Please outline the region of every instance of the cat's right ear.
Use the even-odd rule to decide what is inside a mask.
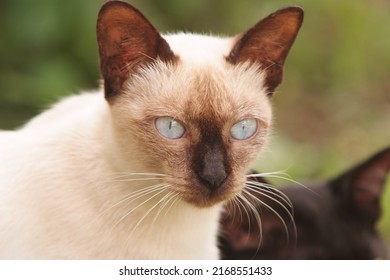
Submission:
[[[279,10],[260,21],[246,32],[239,36],[235,44],[227,58],[227,61],[233,64],[245,63],[246,62],[258,64],[265,74],[264,86],[267,91],[268,95],[272,95],[276,87],[281,83],[283,75],[283,66],[289,51],[297,35],[303,20],[303,8],[293,6]]]
[[[97,23],[97,36],[100,59],[101,73],[104,79],[105,96],[107,100],[118,94],[122,89],[123,84],[128,78],[130,74],[136,71],[138,67],[143,66],[158,59],[168,62],[175,60],[175,56],[171,50],[168,44],[154,27],[137,9],[126,3],[121,1],[108,1],[102,7],[99,13]]]

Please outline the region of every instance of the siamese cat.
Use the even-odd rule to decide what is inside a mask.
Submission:
[[[285,186],[280,188],[281,194],[274,190],[272,193],[266,191],[269,185],[261,177],[251,177],[252,183],[248,182],[248,188],[252,188],[252,194],[261,200],[256,209],[261,215],[261,222],[260,227],[254,216],[247,215],[236,205],[229,205],[229,211],[224,214],[222,226],[223,234],[220,239],[223,258],[228,259],[379,259],[388,259],[386,248],[376,229],[376,225],[381,215],[380,201],[387,175],[390,169],[390,147],[389,147],[337,177],[325,182],[305,185],[308,189],[298,186]],[[253,191],[259,185],[264,185],[262,193]],[[290,211],[293,206],[293,216],[295,223],[291,221]]]
[[[9,259],[219,259],[217,242],[220,216],[223,204],[239,195],[244,186],[248,169],[267,141],[272,119],[270,97],[282,79],[282,68],[303,20],[303,10],[298,7],[289,7],[273,13],[242,34],[229,38],[183,33],[162,36],[137,9],[122,1],[108,1],[102,7],[97,18],[97,33],[103,88],[95,92],[82,94],[65,99],[32,120],[21,129],[0,134],[0,258]]]

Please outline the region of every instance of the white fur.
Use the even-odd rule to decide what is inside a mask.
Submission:
[[[0,132],[0,258],[6,259],[218,259],[216,242],[221,204],[208,208],[198,208],[183,201],[176,201],[171,208],[165,207],[156,219],[156,211],[147,216],[141,223],[137,224],[140,219],[163,195],[149,201],[127,216],[128,209],[112,207],[133,190],[152,184],[152,182],[136,183],[121,182],[112,180],[121,170],[123,156],[115,149],[111,111],[102,91],[97,91],[67,98],[32,120],[25,127],[13,132]],[[169,44],[185,63],[206,64],[211,67],[222,67],[224,59],[232,44],[231,40],[180,34],[167,37]],[[138,168],[136,159],[127,165],[125,171],[132,172]],[[139,201],[135,201],[130,209],[140,205]],[[137,230],[132,230],[137,225]]]
[[[165,36],[164,37],[168,42],[173,52],[179,54],[181,60],[188,62],[192,64],[209,64],[213,62],[213,61],[218,63],[216,64],[220,64],[222,59],[229,54],[233,46],[233,42],[230,38],[226,38],[213,36],[208,36],[197,34],[191,34],[190,36],[186,33],[177,33]]]

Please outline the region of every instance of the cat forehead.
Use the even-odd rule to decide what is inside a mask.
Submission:
[[[225,59],[233,44],[233,39],[202,35],[181,33],[164,36],[178,59],[175,63],[166,63],[160,60],[140,69],[136,75],[130,75],[124,87],[124,94],[121,99],[125,104],[130,106],[132,112],[140,112],[139,116],[143,115],[140,110],[149,115],[173,115],[179,118],[181,114],[188,115],[214,117],[218,116],[223,119],[235,117],[239,118],[249,116],[256,117],[269,124],[271,116],[271,106],[263,85],[265,77],[257,64],[241,64],[233,65]],[[146,104],[148,109],[144,110]]]
[[[232,38],[226,38],[215,36],[204,35],[200,34],[184,33],[177,33],[163,36],[170,46],[172,50],[181,60],[193,63],[202,63],[219,62],[227,57],[232,48],[234,43]]]
[[[262,86],[263,78],[257,67],[238,66],[232,65],[222,59],[217,63],[206,61],[202,63],[193,63],[180,59],[176,64],[167,64],[159,61],[144,69],[134,78],[130,78],[125,89],[126,94],[122,96],[123,102],[131,107],[132,112],[139,112],[138,117],[144,114],[153,115],[165,115],[177,117],[183,119],[192,116],[192,119],[197,119],[196,115],[214,119],[217,115],[221,119],[239,119],[245,117],[256,117],[269,124],[271,120],[271,109],[270,102]]]

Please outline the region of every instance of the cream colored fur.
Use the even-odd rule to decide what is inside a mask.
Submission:
[[[168,66],[161,62],[144,70],[137,77],[129,79],[125,92],[110,105],[105,101],[103,91],[92,92],[66,98],[28,123],[21,129],[11,132],[0,132],[0,258],[5,259],[215,259],[219,257],[216,243],[221,203],[208,207],[198,207],[169,195],[169,188],[161,193],[154,192],[148,196],[131,201],[122,202],[125,197],[135,191],[161,182],[161,180],[130,181],[121,180],[123,173],[139,172],[160,173],[171,172],[164,158],[158,159],[158,153],[147,147],[138,148],[141,144],[134,133],[137,122],[153,115],[174,113],[183,114],[174,117],[185,118],[185,110],[189,100],[203,100],[198,107],[194,105],[190,110],[219,110],[222,117],[228,119],[227,128],[241,118],[249,116],[259,118],[264,125],[262,139],[266,137],[271,120],[271,110],[269,101],[262,89],[263,80],[256,67],[234,66],[227,63],[224,58],[232,48],[233,40],[199,35],[179,34],[165,37],[172,49],[181,58],[177,66]],[[244,177],[236,177],[237,191],[242,187]],[[199,89],[203,87],[206,92],[211,86],[214,90],[207,95]],[[247,150],[255,155],[262,144],[256,145],[256,151]],[[165,195],[168,200],[155,206]],[[171,182],[171,188],[175,190],[175,184]],[[184,170],[177,168],[178,175]]]

